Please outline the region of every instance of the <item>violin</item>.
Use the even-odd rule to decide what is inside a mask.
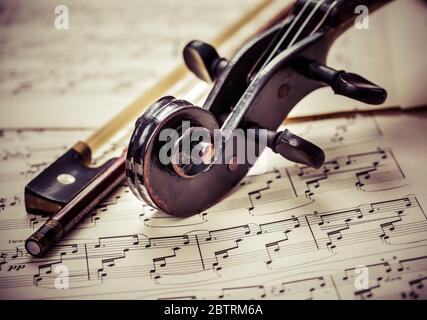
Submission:
[[[193,41],[187,44],[183,51],[184,63],[197,77],[213,86],[204,104],[200,107],[171,96],[161,98],[152,104],[137,121],[127,150],[126,161],[126,176],[129,187],[139,199],[162,211],[175,216],[185,216],[201,212],[216,204],[240,183],[263,150],[267,147],[289,160],[316,168],[321,167],[326,156],[319,147],[287,130],[276,131],[299,101],[318,88],[329,86],[337,94],[370,104],[382,104],[388,95],[385,90],[359,75],[331,68],[325,65],[329,49],[339,35],[354,24],[356,7],[363,5],[371,12],[389,1],[379,0],[299,0],[294,4],[288,16],[244,45],[231,60],[221,58],[213,46],[200,41]],[[247,150],[241,151],[240,145],[255,146],[254,157],[249,158]]]
[[[137,198],[166,213],[176,216],[186,216],[202,212],[219,202],[239,184],[266,148],[294,162],[317,168],[321,167],[326,156],[321,148],[285,129],[278,132],[279,127],[299,101],[312,92],[327,85],[337,94],[373,105],[384,103],[387,91],[359,75],[331,68],[325,65],[329,49],[340,35],[354,24],[361,6],[371,13],[391,0],[298,0],[278,14],[273,23],[243,45],[230,60],[221,57],[213,46],[201,41],[192,41],[184,47],[183,56],[186,67],[201,80],[213,84],[210,92],[202,106],[195,106],[190,102],[170,96],[158,99],[138,118],[141,108],[158,97],[163,91],[156,87],[126,109],[87,140],[78,142],[25,186],[25,205],[28,213],[54,214],[43,226],[26,240],[26,249],[32,256],[40,256],[117,187],[125,181]],[[99,167],[90,166],[93,149],[100,145],[101,140],[110,137],[116,127],[124,125],[129,115],[137,119],[127,150],[121,157],[111,159]],[[180,69],[165,80],[168,85],[180,79]]]

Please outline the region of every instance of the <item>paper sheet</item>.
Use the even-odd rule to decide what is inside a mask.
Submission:
[[[68,131],[4,131],[1,138],[2,160],[0,179],[1,206],[0,217],[0,298],[52,299],[57,298],[121,298],[144,299],[148,298],[275,299],[299,298],[304,299],[358,299],[381,298],[406,299],[427,298],[427,219],[425,213],[427,195],[424,187],[427,175],[423,167],[426,160],[427,148],[418,140],[426,135],[426,113],[415,116],[400,114],[330,119],[288,126],[295,132],[325,148],[328,159],[322,169],[316,170],[290,163],[276,155],[266,153],[264,159],[229,197],[204,213],[183,219],[170,217],[141,203],[124,187],[93,212],[46,256],[39,259],[31,258],[25,252],[23,242],[47,218],[25,213],[22,196],[24,183],[57,155],[82,132]]]
[[[156,78],[173,65],[181,45],[193,38],[208,38],[219,30],[210,27],[231,22],[255,1],[216,1],[173,2],[174,10],[166,10],[172,3],[157,0],[150,8],[140,1],[124,8],[114,5],[116,1],[62,3],[70,5],[70,30],[65,33],[53,29],[53,1],[38,2],[2,1],[0,37],[0,157],[0,299],[112,298],[153,299],[159,298],[266,299],[356,299],[385,298],[404,299],[427,298],[427,222],[426,214],[427,196],[425,188],[427,147],[422,141],[426,134],[427,113],[376,115],[329,119],[289,125],[290,130],[324,147],[328,160],[321,169],[315,170],[296,165],[268,152],[241,184],[229,197],[204,213],[183,219],[177,219],[156,211],[138,201],[124,186],[89,215],[42,259],[31,258],[24,250],[24,240],[46,220],[47,216],[29,215],[25,212],[23,194],[25,184],[79,139],[89,133],[134,98]],[[381,67],[395,77],[395,67],[404,52],[383,50],[388,44],[373,41],[372,57],[366,56],[371,66],[376,54],[383,56]],[[355,71],[362,71],[344,50],[331,58]],[[343,100],[320,109],[322,99],[316,101],[317,112],[349,109]],[[391,84],[394,102],[411,92]],[[342,48],[354,49],[353,37],[342,40]],[[124,141],[113,141],[106,149],[120,149]],[[424,83],[418,77],[411,90]],[[405,81],[414,73],[407,70]]]
[[[112,0],[104,1],[61,1],[69,7],[70,30],[57,30],[54,26],[56,2],[51,0],[33,2],[12,0],[2,2],[0,38],[0,127],[16,128],[77,127],[94,128],[102,125],[150,87],[177,64],[182,62],[181,51],[186,42],[196,39],[208,41],[259,1],[254,0],[216,1],[197,1],[189,0],[182,2],[163,0],[148,3],[132,0],[123,6]],[[427,31],[427,5],[421,0],[397,0],[370,16],[370,26],[368,30],[357,30],[353,27],[333,46],[328,63],[333,67],[358,73],[387,89],[390,96],[383,107],[397,106],[410,107],[425,105],[427,98],[424,86],[427,67],[424,56],[427,49],[424,37]],[[372,107],[333,94],[329,88],[324,88],[307,97],[294,110],[290,116],[300,116],[358,109],[372,109]],[[23,116],[30,113],[31,117]]]
[[[113,0],[83,1],[61,1],[69,10],[69,30],[57,30],[54,25],[57,0],[33,1],[2,1],[0,39],[0,127],[99,127],[134,100],[182,61],[182,50],[186,43],[194,39],[209,41],[260,1],[253,0],[177,1],[163,0],[147,2],[135,0],[127,1],[126,5]],[[33,117],[24,117],[30,111]]]

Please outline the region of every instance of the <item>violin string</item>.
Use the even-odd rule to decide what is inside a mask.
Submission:
[[[307,3],[299,12],[297,17],[294,17],[292,25],[287,29],[286,28],[288,21],[289,16],[292,12],[289,13],[287,17],[283,19],[278,28],[278,30],[266,48],[260,56],[257,61],[252,68],[247,77],[248,83],[250,83],[256,73],[260,71],[264,68],[267,63],[265,62],[262,65],[262,67],[258,69],[257,67],[263,61],[268,61],[272,59],[271,55],[265,60],[264,59],[268,52],[273,52],[273,53],[277,50],[277,46],[273,45],[276,43],[280,46],[283,40],[283,34],[290,31],[290,30],[295,24],[297,20],[298,20],[305,9],[309,3]],[[282,34],[282,40],[280,38]]]
[[[312,36],[322,25],[325,21],[327,17],[328,17],[333,8],[335,7],[338,2],[339,1],[335,0],[330,6],[318,24],[309,35],[310,36]]]
[[[308,23],[309,22],[320,7],[325,1],[326,0],[321,0],[320,2],[319,0],[313,9],[307,17],[304,22],[296,33],[291,41],[288,45],[287,48],[291,47],[298,38],[302,32],[305,28]]]
[[[298,21],[308,6],[313,0],[308,0],[298,14],[294,19],[293,23],[291,24],[286,32],[279,41],[266,60],[260,69],[261,72],[265,67],[277,53],[280,47],[283,43]],[[288,45],[287,48],[291,47],[293,45],[309,22],[320,7],[326,0],[321,0],[317,2],[317,3],[310,13],[304,21],[291,41]],[[308,36],[312,36],[323,24],[329,15],[332,10],[336,5],[338,1],[336,0],[331,3],[322,18],[319,22],[314,28]],[[285,27],[283,25],[281,28]]]
[[[288,35],[292,30],[307,8],[312,1],[313,0],[308,0],[301,9],[296,17],[294,18],[292,23],[281,38],[272,51],[259,70],[263,70],[265,67],[275,55],[284,41]],[[281,29],[285,27],[285,24],[286,20],[285,20]]]

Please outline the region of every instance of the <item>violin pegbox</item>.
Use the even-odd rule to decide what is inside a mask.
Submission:
[[[238,161],[240,149],[234,145],[236,137],[249,145],[257,146],[255,160],[266,147],[292,161],[319,169],[326,159],[323,150],[314,144],[294,134],[287,129],[277,132],[279,127],[299,101],[318,88],[329,86],[337,94],[369,104],[382,104],[388,95],[385,90],[359,75],[335,70],[325,65],[329,49],[335,40],[351,23],[353,6],[362,2],[349,0],[328,0],[308,1],[298,0],[287,18],[258,35],[242,47],[229,61],[221,57],[213,46],[198,40],[192,41],[185,46],[183,54],[185,64],[198,78],[214,85],[202,107],[197,107],[186,101],[165,97],[157,101],[138,120],[128,148],[126,173],[130,187],[137,197],[167,213],[178,216],[186,216],[204,211],[225,197],[245,176],[254,162],[245,154],[242,161]],[[176,131],[175,138],[170,141],[162,139],[162,133],[166,130]],[[383,0],[368,0],[369,4],[375,6],[387,2]],[[164,147],[171,143],[170,151],[160,156]],[[193,139],[195,135],[208,137],[204,139]]]

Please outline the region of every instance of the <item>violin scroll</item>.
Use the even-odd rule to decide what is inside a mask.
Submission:
[[[154,103],[137,122],[128,150],[126,169],[129,185],[137,197],[169,214],[183,216],[202,212],[219,201],[241,181],[264,149],[268,147],[289,160],[319,169],[325,160],[325,154],[319,147],[287,130],[277,132],[279,127],[299,101],[318,88],[329,86],[335,93],[370,104],[382,104],[387,96],[386,91],[359,75],[335,70],[325,65],[329,49],[335,40],[354,21],[350,9],[356,5],[365,4],[373,9],[389,1],[383,0],[320,0],[316,1],[298,0],[287,18],[257,36],[245,45],[228,61],[221,57],[212,45],[197,40],[190,42],[183,50],[184,61],[188,68],[201,80],[213,83],[213,87],[202,107],[195,106],[188,102],[170,97],[163,98]],[[254,158],[246,150],[242,152],[238,143],[239,139],[246,146],[255,146]],[[169,130],[175,131],[174,138],[167,140],[162,139],[162,134]],[[161,153],[169,145],[169,152]]]

